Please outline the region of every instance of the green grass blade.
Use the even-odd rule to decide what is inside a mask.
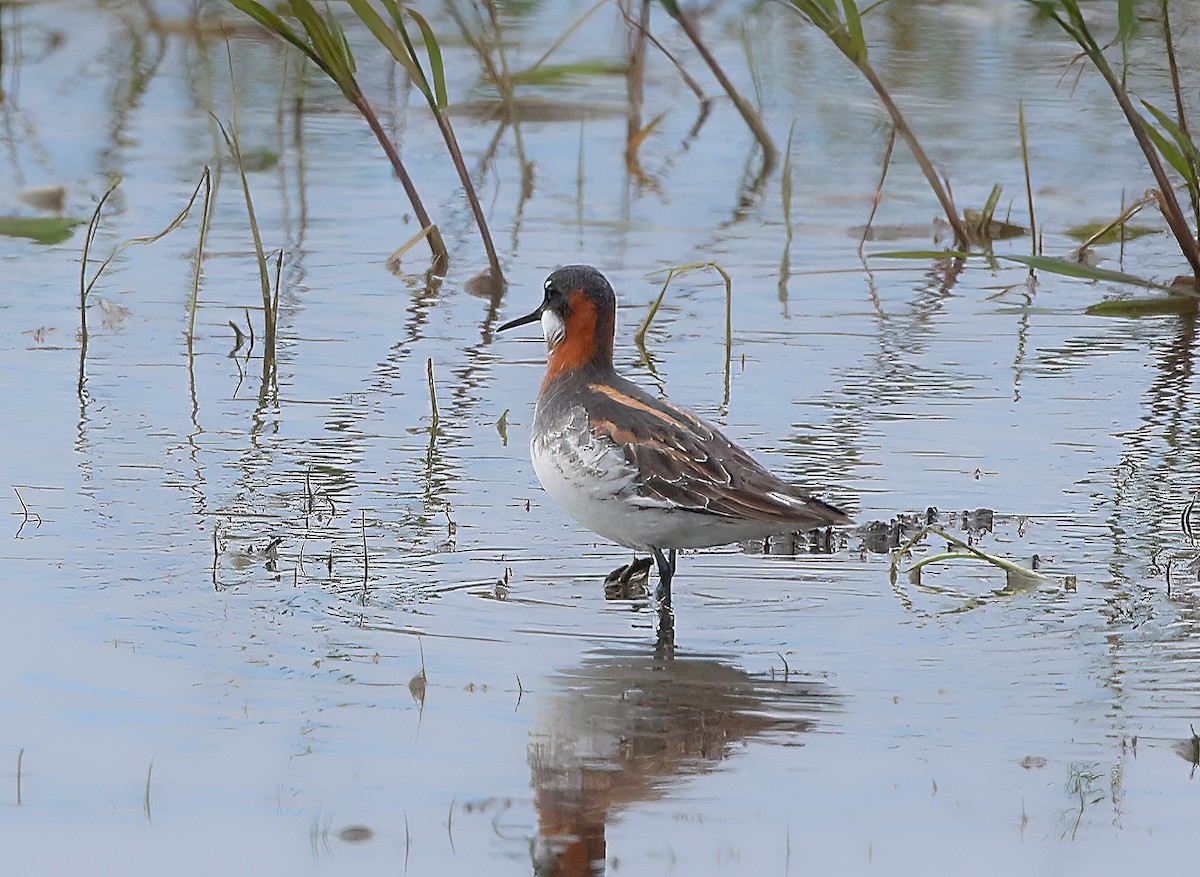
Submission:
[[[1194,181],[1194,177],[1186,159],[1176,146],[1172,143],[1145,118],[1140,116],[1147,134],[1162,157],[1186,180],[1190,182]]]
[[[348,72],[345,68],[342,49],[338,44],[328,25],[308,0],[289,0],[290,8],[305,30],[311,43],[310,56],[319,61],[339,86]]]
[[[1141,298],[1103,301],[1086,308],[1085,313],[1089,315],[1134,318],[1178,314],[1195,316],[1198,309],[1198,301],[1194,296],[1177,294],[1147,298]]]
[[[782,211],[789,238],[792,234],[791,223],[791,203],[793,191],[792,178],[792,149],[795,124],[794,119],[789,131],[785,154],[784,163],[781,175]]]
[[[233,6],[248,15],[269,31],[284,39],[303,52],[320,65],[319,59],[315,57],[311,46],[298,36],[280,16],[253,0],[228,0]]]
[[[969,252],[945,249],[947,250],[922,250],[900,251],[889,251],[869,254],[871,258],[884,258],[922,260],[965,259],[969,257]]]
[[[415,73],[413,77],[414,84],[419,88],[435,111],[438,109],[436,93],[430,85],[402,17],[397,17],[395,21],[407,54],[411,60]]]
[[[1133,0],[1118,0],[1118,38],[1122,44],[1127,46],[1129,41],[1133,34],[1135,24]]]
[[[993,254],[997,258],[1019,263],[1035,269],[1055,274],[1081,279],[1127,284],[1154,289],[1169,289],[1169,287],[1156,282],[1121,272],[1088,266],[1075,262],[1047,256],[1029,256],[1010,254]],[[893,251],[871,254],[871,258],[888,258],[925,260],[966,259],[970,255],[965,252],[949,250],[941,251]]]
[[[859,64],[867,59],[867,48],[860,15],[855,0],[842,0],[850,47],[853,52],[851,59],[855,64]]]
[[[329,25],[335,39],[340,58],[350,76],[356,72],[356,64],[347,38],[344,29],[337,20],[330,16]]]
[[[791,0],[792,4],[803,17],[807,18],[809,22],[820,29],[828,35],[840,25],[840,20],[833,0]]]
[[[809,2],[805,5],[816,7],[818,14],[824,18],[835,26],[840,22],[836,0],[815,0],[815,2]]]
[[[426,19],[415,10],[410,8],[406,10],[421,30],[429,62],[430,71],[433,78],[434,91],[437,107],[444,109],[448,104],[443,60],[439,44],[433,31]]]
[[[366,0],[348,0],[348,4],[357,16],[373,35],[405,70],[415,83],[423,81],[423,75],[409,54],[394,28],[388,25],[384,20]],[[384,6],[395,21],[399,22],[399,10],[395,3],[385,1]]]
[[[991,224],[992,219],[1001,194],[1002,188],[1000,184],[996,182],[992,189],[982,211],[982,222],[985,232],[987,226]]]
[[[1119,283],[1139,286],[1154,289],[1169,289],[1165,285],[1143,278],[1121,272],[1084,265],[1073,261],[1069,261],[1047,256],[1002,255],[997,258],[1014,261],[1045,272],[1081,279]]]
[[[1200,151],[1192,140],[1183,130],[1181,125],[1168,115],[1144,100],[1141,102],[1174,140],[1183,154],[1194,160],[1200,157]]]
[[[556,65],[536,65],[528,69],[510,74],[510,82],[514,84],[537,85],[553,85],[572,78],[585,78],[593,76],[624,75],[627,69],[626,65],[602,60],[592,60]]]

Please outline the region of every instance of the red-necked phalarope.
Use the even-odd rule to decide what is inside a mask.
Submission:
[[[553,272],[544,283],[544,300],[534,312],[499,326],[500,331],[540,321],[548,351],[547,369],[538,398],[530,445],[533,467],[543,487],[572,518],[596,533],[629,548],[651,552],[660,576],[655,598],[661,610],[669,612],[677,549],[709,547],[788,532],[851,523],[846,513],[777,478],[705,420],[650,395],[613,370],[616,297],[607,279],[593,267],[573,264]]]

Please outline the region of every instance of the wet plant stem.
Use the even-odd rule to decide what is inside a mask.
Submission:
[[[862,16],[854,0],[841,0],[841,11],[845,16],[845,21],[840,17],[837,5],[833,0],[781,0],[809,23],[819,28],[842,54],[857,68],[874,90],[893,122],[896,131],[905,141],[939,202],[960,247],[967,248],[973,242],[969,231],[957,212],[948,185],[941,179],[868,59],[868,47],[862,27]]]
[[[412,180],[405,167],[394,145],[384,130],[377,116],[365,99],[360,97],[352,102],[366,120],[368,125],[380,144],[413,207],[414,213],[422,229],[428,229],[427,237],[434,256],[435,273],[444,273],[448,265],[448,255],[445,244],[437,227],[430,218]]]
[[[1168,0],[1161,0],[1161,9],[1164,40],[1176,109],[1176,117],[1181,134],[1185,140],[1191,140],[1186,114],[1169,16]],[[1200,226],[1200,188],[1189,184],[1188,188],[1195,224]],[[1200,174],[1194,150],[1184,150],[1183,155],[1190,171],[1190,180],[1195,181]]]
[[[365,509],[360,511],[360,516],[361,536],[363,551],[363,577],[361,599],[361,604],[365,606],[368,594],[369,560],[365,523]]]
[[[866,59],[854,63],[875,91],[892,120],[896,131],[908,146],[940,204],[955,235],[956,241],[963,246],[969,245],[970,239],[968,232],[957,212],[951,194],[943,184],[931,162],[884,85]]]
[[[1135,110],[1127,93],[1122,89],[1102,55],[1097,51],[1096,57],[1092,58],[1104,76],[1115,96],[1146,158],[1158,187],[1158,198],[1163,215],[1183,254],[1196,276],[1200,278],[1200,250],[1180,207],[1170,180],[1140,117]]]
[[[684,83],[695,96],[701,107],[701,114],[699,119],[694,125],[687,139],[693,137],[707,115],[711,99],[705,96],[704,91],[678,60],[649,30],[648,7],[646,16],[640,20],[634,20],[628,8],[619,3],[618,7],[627,25],[631,28],[635,29],[669,61]]]
[[[87,297],[91,288],[107,260],[101,266],[90,284],[86,279],[89,253],[98,230],[101,212],[108,198],[120,183],[119,177],[109,187],[99,199],[90,221],[85,235],[80,272],[80,341],[81,347],[78,380],[78,392],[82,394],[85,381],[85,366],[88,342],[87,309]]]
[[[1050,577],[1007,560],[981,551],[963,540],[951,535],[941,528],[933,525],[923,528],[893,552],[889,572],[891,583],[896,582],[900,560],[910,551],[913,546],[932,533],[963,550],[955,552],[944,552],[924,558],[908,568],[910,573],[934,562],[969,558],[981,560],[1003,569],[1006,573],[1029,577],[1041,581],[1051,581]]]
[[[860,240],[858,250],[861,258],[864,245],[868,238],[874,219],[882,200],[883,189],[894,149],[897,129],[894,123],[890,129],[887,144],[885,148],[880,175],[873,197],[871,210]]]
[[[483,242],[494,282],[503,287],[503,274],[486,219],[450,121],[445,111],[447,101],[443,60],[435,35],[425,19],[413,9],[406,10],[419,27],[424,38],[433,85],[429,80],[406,29],[401,8],[394,2],[384,2],[402,39],[402,45],[398,44],[393,34],[384,34],[380,29],[382,21],[377,19],[370,7],[359,0],[351,0],[350,4],[360,18],[408,72],[411,79],[426,100],[463,187]],[[429,221],[422,221],[422,227],[430,227]],[[362,111],[365,100],[360,98]]]
[[[446,114],[441,108],[435,108],[433,114],[442,134],[453,164],[463,184],[466,195],[481,236],[492,274],[497,283],[503,284],[504,276],[483,209],[479,200],[457,140]]]
[[[189,311],[189,320],[187,332],[187,344],[190,355],[192,349],[200,283],[204,252],[212,215],[213,197],[215,187],[210,168],[206,166],[203,171],[201,183],[205,192],[198,240],[194,264],[193,278]]]
[[[716,59],[702,39],[693,21],[678,6],[674,0],[665,0],[663,5],[671,16],[678,24],[728,96],[751,131],[763,150],[763,166],[760,172],[760,178],[766,178],[774,168],[778,159],[778,152],[760,116],[749,103],[736,89]]]
[[[440,419],[436,396],[433,365],[431,357],[427,359],[427,379],[431,410],[431,419],[430,434],[431,446],[438,432]]]
[[[150,800],[150,794],[152,774],[154,760],[152,756],[149,764],[146,776],[144,791],[144,814],[148,823],[152,822],[152,816]]]
[[[626,83],[628,100],[627,109],[626,154],[627,166],[635,153],[635,143],[642,129],[641,119],[644,98],[645,60],[646,35],[648,26],[650,7],[650,0],[641,0],[637,26],[631,29],[628,50],[628,62],[626,70]],[[629,12],[622,5],[621,12],[629,20]]]
[[[383,149],[403,187],[422,229],[433,226],[421,199],[394,146],[387,136],[354,77],[355,65],[344,33],[336,17],[329,10],[323,18],[308,0],[288,0],[288,6],[303,28],[303,35],[296,31],[273,11],[254,0],[229,0],[230,3],[251,17],[269,31],[297,48],[322,70],[365,119]],[[372,32],[412,74],[413,62],[405,54],[394,34],[387,30],[381,17],[368,4],[351,2],[351,6]],[[448,263],[448,253],[435,225],[427,234],[433,257],[435,274],[444,274]]]

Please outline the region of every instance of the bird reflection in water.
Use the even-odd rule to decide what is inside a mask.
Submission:
[[[837,709],[839,698],[826,684],[792,675],[789,679],[754,676],[713,656],[679,656],[669,659],[647,653],[607,649],[589,657],[580,667],[561,674],[560,692],[549,699],[532,732],[528,751],[540,828],[533,852],[535,876],[603,875],[607,856],[605,831],[608,819],[630,804],[658,799],[683,777],[707,772],[735,751],[737,743],[767,736],[791,743],[796,735],[814,729],[822,715]]]

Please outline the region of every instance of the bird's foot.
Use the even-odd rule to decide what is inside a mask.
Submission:
[[[605,598],[611,600],[627,600],[644,598],[649,595],[648,581],[650,568],[653,562],[653,557],[639,558],[635,557],[633,561],[614,570],[605,577]]]

